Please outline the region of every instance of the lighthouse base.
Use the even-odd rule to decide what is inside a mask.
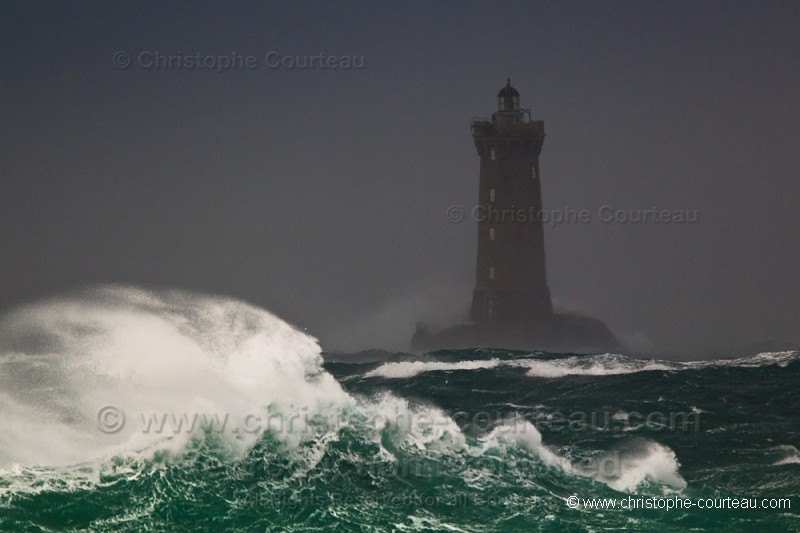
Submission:
[[[470,323],[439,330],[435,330],[423,323],[418,323],[412,338],[412,349],[419,352],[448,349],[483,347],[563,353],[585,353],[618,352],[623,351],[623,346],[603,322],[589,317],[571,314],[555,314],[548,320],[539,322],[522,327],[505,327],[497,325]]]

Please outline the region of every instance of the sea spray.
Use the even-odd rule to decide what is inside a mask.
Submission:
[[[64,298],[28,306],[4,317],[0,325],[2,373],[0,377],[3,433],[0,442],[0,463],[19,462],[26,464],[59,465],[103,458],[115,453],[147,449],[156,443],[180,450],[190,432],[143,431],[144,417],[159,413],[179,417],[203,412],[232,417],[232,425],[248,428],[245,419],[261,412],[305,409],[309,414],[324,409],[338,409],[352,401],[331,375],[323,371],[318,342],[267,312],[239,301],[177,292],[156,293],[121,287],[104,287],[79,297]],[[260,431],[240,432],[237,439],[251,446]],[[308,417],[298,417],[294,424],[301,425]]]
[[[317,341],[267,312],[234,299],[106,286],[84,294],[34,304],[0,317],[0,454],[0,529],[188,530],[200,527],[247,531],[371,530],[491,531],[572,530],[679,530],[690,522],[697,531],[716,531],[722,519],[739,530],[796,530],[796,517],[787,511],[749,510],[745,513],[696,511],[665,513],[639,510],[592,512],[568,507],[569,498],[651,498],[668,494],[683,498],[797,498],[797,431],[799,360],[797,352],[772,353],[741,359],[680,363],[633,359],[617,354],[585,355],[511,352],[497,349],[468,349],[425,355],[425,360],[376,363],[323,363]]]

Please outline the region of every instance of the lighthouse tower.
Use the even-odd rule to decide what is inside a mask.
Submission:
[[[439,330],[420,320],[412,337],[412,348],[416,350],[431,350],[443,348],[491,347],[527,350],[535,349],[556,352],[601,352],[618,351],[623,348],[609,328],[602,322],[593,318],[572,313],[554,313],[546,276],[539,159],[545,135],[543,121],[532,120],[530,110],[521,108],[519,93],[507,80],[507,85],[498,92],[498,109],[490,119],[474,120],[471,125],[473,138],[480,160],[478,205],[474,212],[478,219],[478,246],[474,288],[469,322]]]
[[[530,110],[520,108],[520,97],[509,81],[498,93],[498,109],[489,120],[477,120],[472,123],[473,137],[480,161],[479,198],[475,213],[478,218],[478,246],[475,282],[470,318],[477,326],[481,337],[488,338],[511,335],[551,320],[553,313],[546,275],[543,228],[539,214],[542,208],[539,159],[545,135],[543,121],[531,120]]]

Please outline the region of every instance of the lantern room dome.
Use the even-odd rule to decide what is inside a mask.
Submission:
[[[510,85],[510,79],[507,79],[507,85],[500,90],[497,96],[500,97],[518,97],[520,96],[518,91]]]
[[[507,83],[505,87],[500,90],[497,97],[498,99],[498,110],[501,112],[519,112],[520,108],[519,99],[519,92],[511,86],[510,79],[507,79]]]

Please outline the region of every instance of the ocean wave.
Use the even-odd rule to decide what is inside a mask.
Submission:
[[[499,450],[504,454],[508,454],[510,446],[522,446],[532,452],[546,465],[559,468],[565,472],[574,474],[576,470],[568,459],[559,455],[543,444],[541,432],[530,422],[520,419],[512,418],[496,426],[489,434],[479,440],[480,445],[475,450],[476,455],[482,455],[491,450]]]
[[[510,455],[510,447],[522,446],[530,451],[547,466],[558,468],[566,474],[594,479],[617,491],[631,493],[635,492],[642,486],[648,484],[679,490],[684,488],[688,485],[679,472],[680,465],[674,451],[662,444],[648,439],[631,439],[625,447],[612,451],[598,453],[581,461],[573,462],[568,458],[559,454],[543,443],[541,434],[535,426],[522,419],[512,419],[499,425],[485,437],[479,439],[480,446],[475,448],[475,454],[482,455],[498,449],[505,455]]]
[[[657,361],[638,360],[615,354],[603,354],[592,356],[574,356],[556,359],[542,359],[534,357],[518,359],[502,360],[496,358],[455,362],[423,361],[386,363],[364,374],[365,378],[404,379],[411,378],[427,372],[442,371],[465,371],[491,369],[502,366],[528,368],[527,375],[534,377],[556,378],[571,375],[584,375],[599,376],[631,373],[652,370],[672,370],[678,368],[675,364]]]
[[[782,445],[772,448],[770,451],[774,452],[780,456],[773,464],[773,466],[778,466],[792,464],[800,464],[800,450],[796,447],[792,445]]]
[[[770,366],[777,366],[785,368],[790,364],[794,362],[800,361],[800,352],[792,351],[783,351],[781,352],[764,352],[751,356],[727,359],[719,359],[703,361],[688,361],[679,364],[683,367],[688,368],[723,367],[735,367],[752,368]]]
[[[426,372],[439,371],[449,371],[470,370],[489,369],[497,367],[502,363],[499,359],[492,359],[488,360],[477,360],[457,362],[425,362],[421,361],[407,362],[394,362],[386,363],[366,373],[363,377],[378,377],[390,379],[403,379],[413,377]]]
[[[500,367],[514,367],[527,369],[526,375],[531,377],[546,378],[559,378],[567,376],[611,376],[653,371],[679,371],[729,367],[752,368],[775,366],[785,367],[800,359],[798,352],[767,352],[751,356],[738,358],[680,362],[654,359],[639,359],[617,354],[609,353],[593,355],[574,355],[563,357],[551,357],[555,354],[535,355],[514,359],[479,359],[454,362],[446,361],[410,361],[385,363],[363,374],[367,378],[400,379],[412,378],[427,372],[446,371],[466,371],[490,369]]]
[[[316,340],[269,313],[241,301],[179,292],[158,293],[116,286],[96,289],[85,295],[33,304],[6,315],[0,321],[0,361],[4,362],[0,381],[0,464],[58,466],[102,459],[118,453],[161,447],[180,450],[191,436],[189,432],[143,431],[136,416],[146,413],[219,413],[230,417],[232,422],[243,426],[244,418],[261,409],[287,410],[304,408],[311,415],[324,409],[340,408],[353,401],[336,380],[322,369],[321,351]],[[258,438],[258,431],[229,439],[232,445],[246,449]]]
[[[384,392],[375,397],[369,398],[357,398],[357,408],[361,423],[367,425],[375,431],[373,440],[381,444],[386,436],[396,446],[410,446],[419,450],[459,450],[465,447],[466,439],[456,422],[437,407],[425,404],[413,404],[406,399],[398,397],[388,392]]]
[[[592,356],[576,356],[560,359],[543,360],[529,359],[515,361],[514,364],[528,369],[526,375],[533,377],[556,378],[573,375],[600,376],[626,374],[649,371],[672,370],[677,367],[673,364],[652,360],[638,360],[615,354],[603,354]]]
[[[94,530],[192,529],[199,517],[211,517],[222,530],[245,526],[265,530],[329,529],[335,524],[396,529],[535,530],[553,515],[553,530],[575,529],[576,520],[590,517],[594,529],[620,530],[630,526],[630,518],[567,510],[563,499],[571,494],[606,497],[615,492],[661,496],[691,486],[692,492],[753,490],[770,495],[757,485],[765,467],[770,492],[777,487],[795,490],[799,451],[786,440],[775,435],[795,433],[793,372],[777,372],[750,389],[748,372],[726,369],[796,366],[797,352],[773,352],[745,358],[692,362],[635,359],[616,354],[587,355],[510,352],[477,349],[428,354],[425,361],[338,363],[324,368],[317,341],[265,311],[234,299],[106,286],[85,295],[34,304],[0,317],[0,470],[0,529],[71,527]],[[136,413],[229,413],[233,427],[255,412],[275,415],[250,432],[218,431],[206,423],[182,432],[143,432]],[[634,418],[646,415],[697,415],[696,433],[653,422],[634,437]],[[586,379],[558,379],[575,375],[596,377],[655,371],[612,387],[587,386]],[[105,432],[97,411],[116,406],[128,415],[124,425]],[[485,427],[464,419],[492,406],[498,408]],[[610,427],[622,426],[624,431],[605,431],[591,418],[608,414]],[[330,373],[356,377],[343,386]],[[665,518],[655,517],[655,530]]]
[[[593,469],[593,478],[620,492],[634,492],[644,484],[652,483],[658,486],[681,490],[688,485],[679,472],[680,466],[675,452],[665,445],[646,439],[633,440],[634,444],[620,450],[616,450],[608,453],[596,463],[602,467]]]

